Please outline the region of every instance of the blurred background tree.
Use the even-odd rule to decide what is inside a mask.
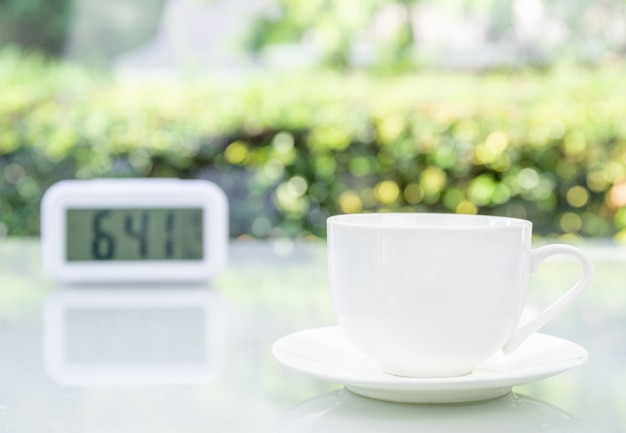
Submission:
[[[63,53],[71,16],[71,6],[72,0],[0,0],[0,46],[12,44],[28,49],[41,51],[51,56],[59,56]]]
[[[608,50],[623,49],[623,22],[613,18],[623,16],[623,6],[614,0],[395,0],[347,0],[340,2],[292,0],[274,0],[264,14],[256,20],[249,35],[247,47],[256,54],[277,46],[291,45],[309,49],[310,53],[317,55],[319,63],[328,67],[342,69],[366,66],[398,72],[420,65],[430,66],[444,62],[447,54],[459,57],[476,56],[500,57],[491,61],[506,66],[524,66],[530,64],[546,64],[564,56],[586,61],[594,61]]]
[[[206,178],[220,183],[231,197],[231,234],[235,237],[325,236],[325,217],[338,212],[414,210],[508,215],[533,219],[538,234],[576,239],[585,236],[626,238],[626,76],[624,69],[624,5],[618,0],[359,0],[135,0],[62,0],[52,5],[35,0],[0,0],[0,234],[37,235],[39,201],[47,186],[60,179],[120,176]]]
[[[398,72],[417,66],[457,65],[445,57],[499,57],[500,64],[515,61],[521,64],[551,62],[564,56],[594,62],[605,53],[624,50],[624,7],[621,0],[344,0],[340,2],[324,0],[114,0],[106,2],[95,0],[0,0],[0,46],[12,44],[83,62],[90,61],[110,65],[116,57],[151,40],[166,37],[181,50],[189,49],[188,33],[203,32],[205,56],[213,49],[212,42],[235,29],[225,48],[265,60],[267,55],[286,48],[287,56],[303,55],[309,64],[341,69],[369,67]]]
[[[313,45],[318,49],[319,61],[324,66],[342,69],[359,64],[363,59],[358,59],[359,49],[378,51],[375,62],[400,67],[413,62],[412,53],[415,42],[415,37],[412,20],[414,7],[420,0],[391,1],[387,0],[348,0],[340,2],[289,0],[278,0],[255,23],[249,36],[248,47],[252,52],[259,53],[265,48],[285,44],[301,43]],[[396,22],[388,23],[375,23],[377,18],[386,8],[395,15]],[[371,29],[378,24],[389,28],[381,29]]]

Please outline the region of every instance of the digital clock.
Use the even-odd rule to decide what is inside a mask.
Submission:
[[[83,181],[75,180],[61,181],[49,188],[44,195],[41,208],[41,238],[44,269],[55,279],[66,282],[139,281],[200,281],[210,279],[226,262],[228,235],[228,206],[225,194],[217,185],[205,180],[153,179],[97,179]]]

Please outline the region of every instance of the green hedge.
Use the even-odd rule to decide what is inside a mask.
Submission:
[[[626,237],[626,132],[626,67],[620,63],[593,69],[570,66],[558,66],[549,70],[469,75],[429,72],[392,78],[319,72],[226,79],[199,78],[176,82],[149,80],[130,82],[109,79],[67,64],[51,63],[38,56],[5,49],[0,54],[0,219],[10,235],[34,235],[38,233],[38,205],[44,189],[59,179],[127,176],[205,178],[219,182],[231,198],[231,236],[325,236],[325,218],[334,213],[373,210],[424,210],[507,215],[531,218],[539,235],[575,237]]]

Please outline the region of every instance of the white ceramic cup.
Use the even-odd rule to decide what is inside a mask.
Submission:
[[[525,340],[554,317],[589,285],[593,274],[592,262],[576,247],[557,244],[531,250],[532,223],[526,220],[502,217],[447,214],[411,213],[339,214],[328,219],[328,256],[330,287],[339,326],[355,346],[380,364],[382,369],[391,374],[409,377],[448,377],[468,374],[479,364],[501,349],[506,353],[514,350]],[[535,272],[545,257],[564,253],[576,257],[582,266],[582,275],[577,283],[543,312],[526,324],[518,328],[526,296],[529,274]]]

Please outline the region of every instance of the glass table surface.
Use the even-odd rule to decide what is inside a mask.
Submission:
[[[385,402],[356,395],[339,384],[295,372],[278,363],[272,355],[272,344],[287,334],[336,324],[327,280],[325,243],[321,242],[243,241],[231,243],[227,268],[208,285],[84,285],[64,286],[49,279],[41,270],[39,241],[35,239],[6,238],[0,241],[0,433],[183,432],[391,432],[626,432],[626,247],[600,242],[580,245],[594,261],[596,274],[590,288],[541,332],[573,341],[589,351],[585,364],[543,380],[514,387],[512,393],[489,401],[461,404],[406,404]],[[547,304],[578,278],[578,264],[557,257],[549,260],[530,280],[529,303],[533,308]]]

